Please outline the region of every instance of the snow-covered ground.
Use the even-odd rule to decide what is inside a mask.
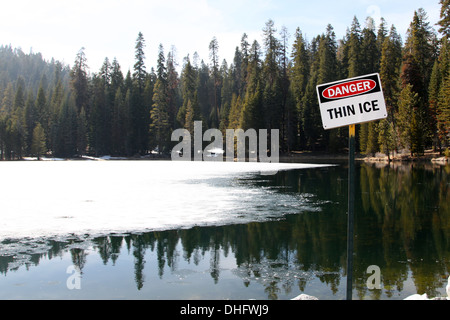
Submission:
[[[214,225],[232,223],[238,219],[242,222],[264,219],[266,214],[275,214],[261,210],[252,210],[255,201],[260,201],[259,206],[269,205],[276,201],[285,202],[295,210],[302,205],[300,198],[270,198],[265,190],[260,188],[237,186],[233,181],[242,174],[254,173],[273,174],[279,170],[304,169],[325,165],[238,162],[231,163],[223,162],[142,161],[15,161],[0,163],[0,194],[1,198],[0,229],[0,239],[49,236],[73,234],[102,234],[114,232],[125,232],[182,228],[198,225]]]

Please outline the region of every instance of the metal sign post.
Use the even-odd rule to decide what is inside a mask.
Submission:
[[[348,203],[347,248],[347,300],[352,300],[353,264],[354,234],[354,211],[355,187],[355,125],[359,123],[363,123],[386,118],[387,114],[379,73],[375,73],[354,78],[319,85],[316,87],[323,127],[327,130],[340,127],[349,126],[349,158],[348,181]]]
[[[354,179],[355,173],[355,166],[354,162],[355,154],[355,124],[349,126],[349,158],[348,181],[348,206],[347,229],[347,292],[346,294],[347,300],[352,300],[352,291],[353,269],[353,254],[354,226],[354,215],[355,183]]]

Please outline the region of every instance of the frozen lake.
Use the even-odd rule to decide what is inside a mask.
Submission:
[[[316,296],[320,299],[345,299],[346,214],[347,210],[347,169],[345,164],[337,165],[142,161],[22,161],[0,163],[1,184],[0,257],[0,299],[289,299],[303,293]],[[355,227],[354,299],[400,299],[417,292],[435,296],[444,295],[449,271],[450,253],[449,166],[406,165],[393,167],[358,164],[356,174]],[[381,290],[369,290],[366,284],[368,266],[379,266],[382,276]],[[69,281],[75,269],[80,273],[80,288],[70,288]]]
[[[261,163],[238,162],[234,163],[219,162],[166,161],[35,161],[33,162],[4,162],[0,164],[0,175],[3,182],[0,186],[0,192],[2,199],[2,218],[0,222],[0,240],[10,238],[35,237],[87,233],[91,235],[107,234],[113,232],[129,232],[183,228],[199,225],[220,225],[239,222],[260,221],[277,215],[277,212],[266,212],[262,209],[268,200],[264,190],[240,186],[235,183],[235,178],[254,173],[269,175],[275,174],[279,170],[319,167],[324,165]],[[302,204],[296,197],[286,197],[280,200],[283,206],[291,203],[295,208]],[[250,199],[256,206],[250,205],[246,199]]]

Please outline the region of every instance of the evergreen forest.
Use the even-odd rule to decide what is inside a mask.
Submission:
[[[357,149],[361,154],[373,155],[379,152],[389,154],[394,151],[407,150],[412,155],[421,155],[428,149],[442,152],[450,145],[450,0],[440,0],[441,8],[439,23],[431,25],[424,9],[416,9],[404,41],[393,25],[389,26],[383,17],[378,23],[369,17],[361,24],[355,16],[342,39],[337,39],[333,27],[329,24],[324,33],[307,40],[299,27],[292,36],[285,27],[277,28],[274,21],[268,20],[263,28],[262,43],[249,39],[245,32],[236,47],[233,61],[221,60],[218,40],[214,37],[209,44],[209,56],[205,61],[197,53],[185,56],[179,66],[173,51],[165,52],[163,44],[159,45],[156,67],[148,67],[145,59],[146,38],[139,32],[135,44],[135,62],[132,70],[124,71],[117,60],[106,58],[97,73],[90,71],[83,47],[77,52],[72,66],[65,65],[57,60],[45,61],[40,53],[25,53],[20,49],[5,45],[0,46],[0,160],[12,160],[32,156],[77,157],[85,155],[142,156],[152,152],[168,154],[178,141],[171,141],[172,130],[186,128],[192,133],[194,121],[202,121],[203,129],[218,128],[223,132],[227,129],[280,129],[280,152],[305,151],[341,152],[348,146],[348,128],[323,130],[315,86],[319,84],[379,72],[388,111],[386,119],[357,126]]]

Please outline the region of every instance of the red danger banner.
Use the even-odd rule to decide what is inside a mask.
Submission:
[[[342,98],[349,97],[362,94],[369,92],[375,88],[377,84],[375,81],[368,79],[358,80],[335,85],[331,87],[325,89],[322,93],[322,97],[329,99],[337,99]]]

